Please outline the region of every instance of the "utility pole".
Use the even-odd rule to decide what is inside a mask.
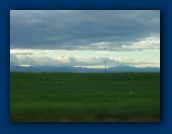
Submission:
[[[106,72],[106,60],[105,62],[105,74]]]

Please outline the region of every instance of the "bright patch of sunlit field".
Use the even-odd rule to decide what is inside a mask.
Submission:
[[[12,72],[14,73],[10,73],[10,120],[13,122],[160,122],[160,73],[16,73]]]

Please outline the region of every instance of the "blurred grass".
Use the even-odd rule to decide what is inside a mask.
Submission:
[[[100,74],[84,73],[86,74],[78,73],[11,73],[10,80],[10,115],[11,121],[18,122],[78,122],[97,122],[101,121],[116,122],[149,122],[160,121],[160,73],[114,73]]]

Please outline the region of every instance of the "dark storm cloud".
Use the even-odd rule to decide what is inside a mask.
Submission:
[[[124,50],[123,45],[132,45],[132,42],[138,42],[144,38],[160,34],[160,10],[62,10],[64,11],[58,10],[55,11],[51,10],[11,10],[10,15],[10,47],[13,48],[45,49],[54,49],[77,50],[108,50],[119,51]],[[101,42],[104,42],[104,46],[101,46]],[[128,47],[126,50],[130,50]]]

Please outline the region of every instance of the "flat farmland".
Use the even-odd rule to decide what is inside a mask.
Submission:
[[[11,72],[10,75],[10,120],[13,122],[160,122],[160,73],[19,73]]]

